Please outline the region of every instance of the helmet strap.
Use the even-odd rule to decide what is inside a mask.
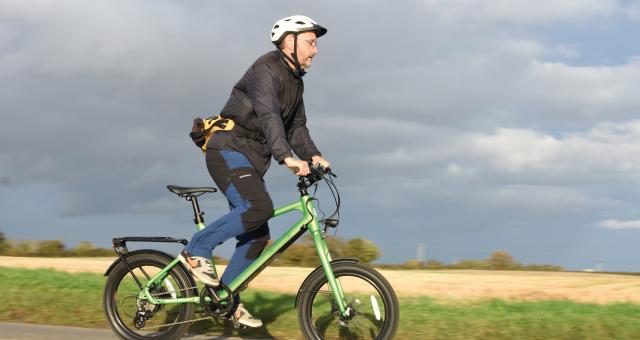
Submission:
[[[294,37],[294,50],[292,54],[294,62],[295,62],[294,65],[295,66],[299,76],[301,77],[306,73],[301,67],[297,54],[297,44],[298,38],[297,40],[298,34],[295,34]]]
[[[292,53],[292,58],[288,56],[281,50],[280,51],[283,56],[294,66],[297,74],[300,77],[304,76],[307,73],[302,69],[297,56],[297,34],[293,34],[294,36],[294,49]]]

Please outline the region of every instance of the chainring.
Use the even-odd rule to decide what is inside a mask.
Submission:
[[[221,284],[219,287],[215,288],[207,286],[201,291],[200,298],[200,302],[206,314],[210,316],[217,317],[222,317],[226,315],[230,312],[233,307],[234,296],[229,287],[225,285]],[[216,288],[222,288],[227,294],[226,298],[222,299],[216,293]],[[207,296],[211,302],[207,303],[206,300]]]

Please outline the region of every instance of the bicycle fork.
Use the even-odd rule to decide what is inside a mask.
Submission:
[[[314,243],[318,253],[319,258],[328,282],[331,292],[333,298],[336,303],[340,315],[345,316],[349,316],[350,311],[348,309],[346,305],[342,286],[339,279],[336,278],[334,274],[330,263],[332,260],[324,234],[321,229],[316,218],[312,218],[314,219],[309,223],[308,228],[313,238]],[[317,216],[314,206],[312,206],[307,208],[312,211],[312,216]]]

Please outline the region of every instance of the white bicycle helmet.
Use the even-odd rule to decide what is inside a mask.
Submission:
[[[274,45],[278,45],[287,34],[288,33],[293,33],[295,34],[310,31],[315,31],[317,38],[327,33],[327,29],[319,25],[312,19],[306,16],[300,15],[294,15],[292,16],[286,17],[279,20],[275,23],[271,31],[271,40]]]

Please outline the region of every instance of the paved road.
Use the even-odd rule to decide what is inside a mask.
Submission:
[[[70,340],[116,340],[118,339],[111,330],[105,329],[97,329],[70,327],[13,323],[0,322],[0,340],[57,340],[61,339]],[[193,336],[187,335],[182,339],[191,340],[242,340],[238,338],[210,337],[199,335]]]

